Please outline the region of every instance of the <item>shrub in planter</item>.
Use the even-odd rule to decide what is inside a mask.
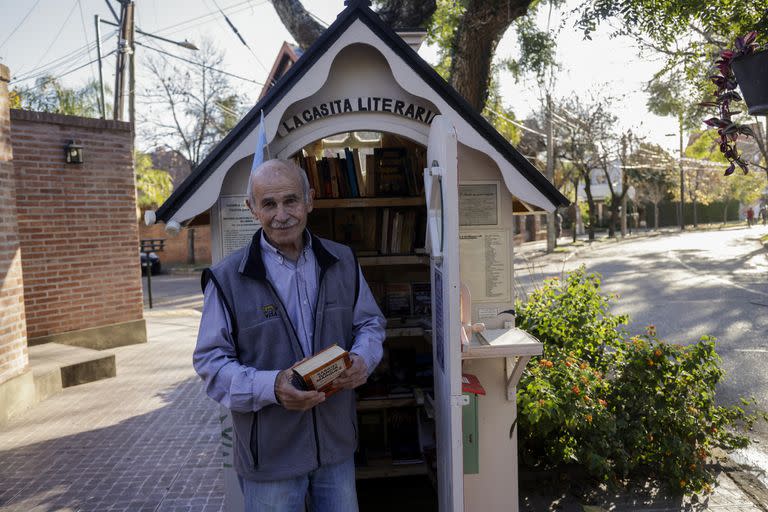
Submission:
[[[610,362],[606,355],[620,345],[625,334],[621,327],[629,322],[627,315],[615,315],[610,312],[610,301],[615,297],[603,295],[600,291],[601,279],[597,274],[587,274],[585,268],[581,267],[565,276],[562,280],[557,277],[545,280],[543,286],[533,291],[526,302],[518,302],[516,307],[518,327],[532,334],[544,343],[545,357],[557,346],[577,359],[584,360],[601,371],[606,371]]]
[[[657,339],[653,327],[645,334],[628,339],[621,327],[628,319],[610,312],[610,298],[600,293],[600,278],[581,268],[562,279],[551,279],[530,295],[527,302],[517,304],[518,324],[544,341],[544,354],[530,363],[518,386],[518,429],[521,463],[532,468],[553,469],[577,463],[584,474],[603,482],[618,484],[632,478],[654,478],[668,483],[671,489],[681,492],[706,490],[715,477],[704,464],[714,447],[729,449],[745,446],[749,439],[735,431],[737,427],[748,428],[758,418],[739,407],[722,407],[715,403],[715,390],[723,375],[713,339],[706,338],[687,346],[669,345]]]
[[[655,476],[666,481],[670,487],[686,491],[697,491],[706,488],[713,480],[705,464],[714,446],[729,450],[746,446],[749,441],[747,437],[736,432],[734,427],[750,427],[756,418],[739,407],[725,407],[717,405],[715,399],[716,387],[724,375],[713,338],[705,337],[696,343],[685,346],[668,344],[658,340],[652,330],[648,335],[632,338],[616,355],[616,373],[610,384],[609,398],[616,423],[616,431],[626,455],[624,473]]]

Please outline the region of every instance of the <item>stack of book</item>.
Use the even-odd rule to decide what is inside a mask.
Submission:
[[[373,154],[360,155],[362,150],[346,148],[335,156],[318,158],[301,154],[297,155],[294,160],[306,173],[311,187],[315,190],[316,198],[401,197],[423,195],[423,183],[422,172],[425,158],[418,149],[401,147],[373,148]]]
[[[379,240],[379,253],[383,255],[400,254],[412,254],[416,248],[423,247],[426,222],[425,214],[417,208],[381,208],[380,220],[381,234]]]

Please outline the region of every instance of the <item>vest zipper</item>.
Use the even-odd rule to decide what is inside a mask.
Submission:
[[[307,357],[299,340],[295,327],[292,322],[287,316],[287,312],[283,303],[272,284],[269,280],[265,280],[269,287],[274,297],[280,304],[282,310],[293,333],[294,337],[303,357]],[[313,431],[315,440],[316,452],[316,458],[319,468],[322,464],[321,462],[320,451],[319,435],[318,433],[316,412],[313,407],[312,412]],[[313,354],[314,352],[317,322],[316,323],[317,311],[317,306],[319,302],[320,292],[322,288],[323,278],[325,274],[324,268],[320,274],[318,286],[318,293],[316,298],[315,311],[315,318],[311,348]]]
[[[315,319],[313,329],[312,348],[313,354],[315,349],[315,341],[317,337],[317,319],[319,299],[323,288],[323,280],[325,273],[325,269],[322,267],[318,281],[318,291],[315,306]],[[317,424],[316,410],[313,407],[312,412],[313,424],[316,448],[316,454],[318,467],[321,467],[320,445]]]
[[[269,280],[265,280],[270,289],[272,293],[274,298],[279,302],[282,311],[287,322],[290,327],[293,334],[294,339],[299,348],[302,357],[308,357],[303,348],[298,338],[298,336],[294,326],[291,320],[287,316],[287,311],[284,304],[280,298],[272,284]]]

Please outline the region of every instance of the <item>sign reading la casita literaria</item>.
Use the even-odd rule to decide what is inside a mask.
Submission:
[[[283,137],[296,129],[323,118],[336,115],[357,112],[387,112],[421,122],[429,125],[439,112],[434,112],[425,106],[395,98],[383,97],[358,97],[354,98],[345,98],[330,100],[316,104],[292,115],[288,114],[278,128],[278,134]]]

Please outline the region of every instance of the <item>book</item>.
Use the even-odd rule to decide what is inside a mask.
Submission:
[[[328,396],[339,390],[331,384],[341,373],[352,365],[349,353],[335,344],[330,347],[305,360],[298,363],[292,368],[293,374],[292,382],[295,387],[304,391],[313,390],[323,392]]]
[[[355,164],[354,157],[352,152],[349,148],[345,148],[345,160],[347,176],[350,186],[350,197],[361,197],[358,186],[357,175],[355,168]]]
[[[374,172],[375,178],[375,191],[377,196],[404,196],[408,195],[407,179],[406,175],[407,167],[407,153],[405,148],[374,148],[375,166]]]
[[[386,310],[386,314],[393,317],[409,316],[411,312],[411,287],[409,283],[387,283],[385,286],[386,293],[385,298]]]
[[[411,284],[412,297],[411,298],[413,315],[418,316],[431,316],[431,284],[428,282],[416,282]]]
[[[360,154],[358,148],[353,148],[353,160],[357,183],[360,197],[364,197],[367,196],[366,185],[364,180],[362,171],[361,164]]]
[[[334,211],[334,240],[349,246],[359,255],[366,254],[375,253],[377,246],[376,230],[377,226],[377,212],[369,208],[339,208]]]
[[[316,196],[319,198],[322,191],[321,188],[321,184],[317,166],[317,160],[311,156],[307,158],[307,168],[308,174],[312,188],[315,190]]]
[[[318,163],[318,169],[320,176],[320,180],[319,187],[322,191],[322,195],[319,197],[326,198],[332,198],[333,197],[332,179],[329,161],[327,157],[323,157]]]
[[[390,253],[389,248],[389,234],[391,230],[390,212],[390,208],[384,208],[381,212],[381,223],[380,252],[382,255],[386,255]]]
[[[416,416],[417,408],[396,408],[390,410],[388,415],[387,434],[389,442],[392,461],[392,465],[421,463],[423,460],[419,444],[419,436],[417,418]]]
[[[366,196],[371,197],[376,197],[375,176],[375,156],[372,154],[365,154],[365,161],[366,162],[365,169],[366,169],[365,182]]]

